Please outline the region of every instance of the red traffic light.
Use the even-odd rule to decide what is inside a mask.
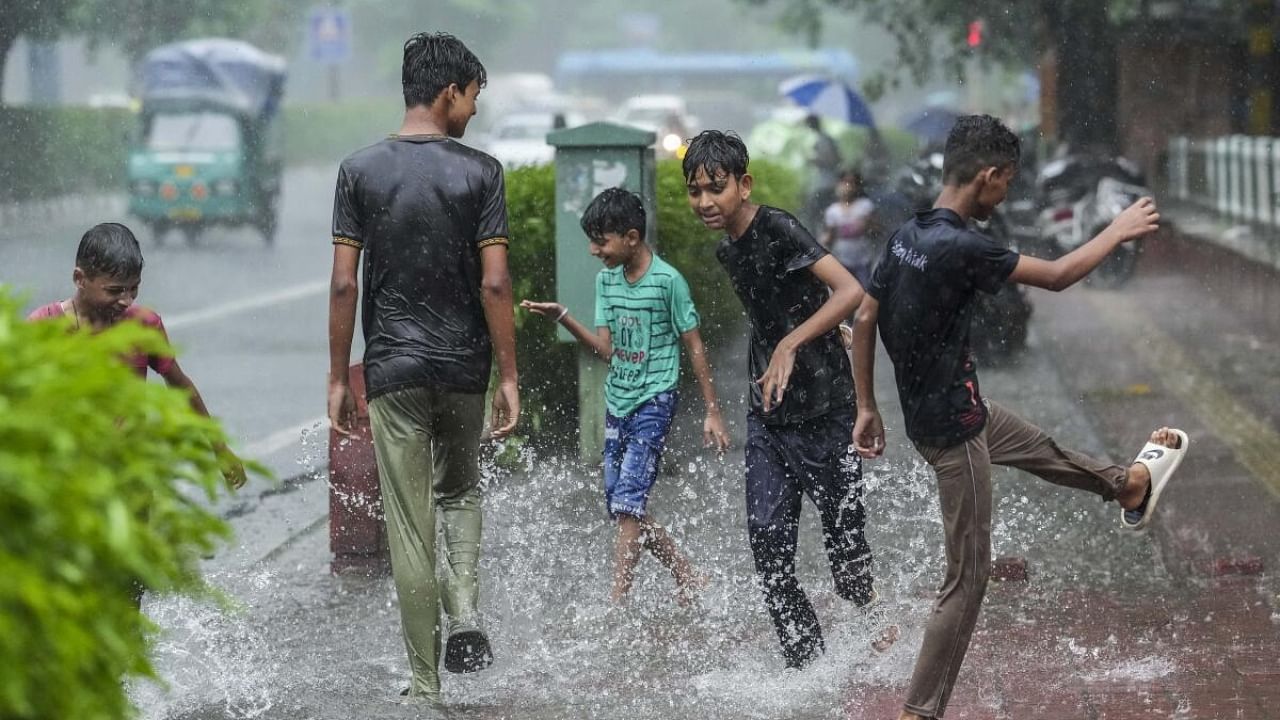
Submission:
[[[968,23],[967,42],[968,48],[977,48],[982,44],[985,27],[984,21],[980,20],[976,20]]]

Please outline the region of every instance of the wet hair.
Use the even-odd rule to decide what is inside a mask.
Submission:
[[[122,224],[110,222],[96,225],[85,232],[81,239],[76,256],[76,266],[90,277],[107,276],[112,278],[131,279],[141,277],[144,262],[138,241],[130,229]]]
[[[749,162],[749,154],[744,143],[736,133],[713,130],[707,130],[700,133],[690,141],[682,166],[686,182],[693,182],[698,170],[703,168],[711,179],[721,172],[739,179],[746,175]]]
[[[997,118],[985,115],[967,115],[959,117],[950,131],[945,144],[943,175],[944,183],[951,185],[964,185],[973,180],[984,168],[991,167],[1001,168],[1017,164],[1020,158],[1020,142],[1017,136]]]
[[[404,45],[402,72],[402,89],[406,107],[430,106],[444,90],[454,83],[463,90],[474,80],[482,88],[487,84],[487,72],[477,57],[458,38],[446,33],[418,33],[409,38]]]
[[[585,210],[580,221],[582,229],[591,240],[598,242],[608,233],[624,235],[631,229],[636,229],[642,239],[646,236],[646,215],[641,198],[636,194],[621,188],[614,187],[604,190],[591,201]]]
[[[806,116],[804,123],[807,127],[813,130],[821,132],[822,130],[822,126],[820,118],[815,114],[810,114]]]

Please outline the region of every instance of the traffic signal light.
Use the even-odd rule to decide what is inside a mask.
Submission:
[[[985,27],[984,20],[975,20],[968,23],[967,40],[967,44],[970,49],[976,49],[982,45]]]

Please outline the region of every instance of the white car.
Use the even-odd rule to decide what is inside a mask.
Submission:
[[[554,148],[546,143],[546,137],[551,131],[565,127],[573,127],[582,123],[581,119],[572,113],[545,112],[519,112],[502,117],[491,127],[485,149],[508,169],[527,165],[546,164],[554,160]]]
[[[656,94],[635,96],[627,100],[616,115],[616,119],[619,123],[651,131],[656,134],[658,147],[666,154],[675,154],[686,139],[696,132],[697,121],[689,112],[685,101],[681,96]]]

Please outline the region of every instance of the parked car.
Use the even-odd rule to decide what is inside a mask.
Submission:
[[[689,138],[697,131],[697,120],[689,111],[685,101],[680,95],[637,95],[627,100],[614,118],[619,123],[651,131],[656,134],[658,153],[665,156],[678,156]]]
[[[574,113],[541,111],[524,111],[503,116],[491,128],[483,144],[485,150],[509,169],[522,166],[550,163],[554,157],[554,148],[546,143],[546,135],[554,130],[582,124],[582,118]]]

